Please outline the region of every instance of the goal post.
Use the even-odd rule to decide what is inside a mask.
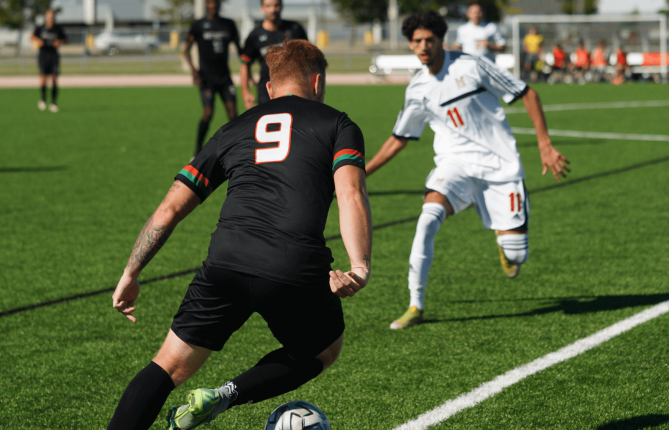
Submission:
[[[521,37],[521,25],[561,24],[565,24],[575,26],[582,26],[588,24],[612,24],[616,23],[622,25],[626,23],[658,23],[659,29],[660,74],[664,83],[666,83],[668,78],[667,74],[668,70],[667,57],[667,15],[661,14],[644,14],[634,15],[629,15],[520,15],[510,16],[512,31],[512,52],[515,60],[514,65],[514,74],[519,77],[521,72],[521,60],[523,39]],[[582,27],[576,31],[587,31],[587,27]]]

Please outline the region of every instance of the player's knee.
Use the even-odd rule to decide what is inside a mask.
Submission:
[[[336,362],[340,354],[343,347],[343,333],[338,339],[325,350],[316,357],[323,363],[323,371],[329,367]]]
[[[425,203],[422,207],[422,211],[418,221],[417,230],[425,232],[426,236],[435,236],[444,220],[446,219],[446,210],[444,206],[438,203]]]
[[[529,256],[528,234],[508,234],[497,236],[497,242],[502,248],[507,259],[514,264],[522,264],[526,262]]]

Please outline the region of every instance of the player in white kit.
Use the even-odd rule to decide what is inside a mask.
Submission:
[[[522,99],[536,130],[544,174],[550,169],[557,180],[566,176],[568,160],[553,147],[548,134],[541,104],[537,93],[509,72],[498,69],[487,59],[455,51],[446,51],[442,48],[447,26],[443,18],[434,11],[412,15],[404,21],[402,31],[423,65],[407,87],[404,106],[399,115],[391,136],[366,166],[367,175],[372,174],[406,147],[408,140],[418,139],[427,123],[435,132],[434,146],[436,166],[428,176],[423,205],[410,255],[409,286],[411,298],[409,310],[390,326],[394,329],[405,328],[423,322],[424,296],[434,251],[434,238],[447,216],[456,214],[473,205],[486,229],[495,229],[503,271],[510,279],[518,275],[521,266],[528,258],[528,232],[529,202],[523,182],[525,175],[516,144],[498,97],[509,103]]]
[[[506,47],[506,41],[495,23],[483,21],[483,11],[480,3],[474,1],[468,5],[467,14],[468,22],[457,28],[457,36],[456,41],[453,47],[456,50],[461,50],[466,53],[479,56],[484,56],[494,62],[494,58],[493,51],[500,52],[504,51]]]

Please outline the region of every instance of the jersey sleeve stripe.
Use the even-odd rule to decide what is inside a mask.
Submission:
[[[338,164],[342,162],[346,162],[346,164],[356,164],[354,163],[360,164],[364,169],[365,163],[364,159],[361,155],[347,154],[342,154],[334,160],[332,170],[335,171],[338,166]],[[340,151],[340,153],[342,152],[344,151]]]
[[[512,82],[506,77],[492,68],[484,62],[477,59],[475,59],[481,67],[491,78],[495,80],[508,91],[511,95],[517,96],[523,89],[519,88]]]
[[[241,61],[246,64],[250,64],[251,62],[251,61],[250,57],[245,54],[242,54],[240,57]]]
[[[204,195],[205,199],[210,193],[209,184],[209,180],[201,174],[193,166],[187,165],[178,173],[183,176],[193,183]]]
[[[353,149],[345,149],[339,151],[335,154],[334,158],[335,162],[341,155],[347,154],[357,156],[363,159],[364,162],[364,155],[358,151]]]

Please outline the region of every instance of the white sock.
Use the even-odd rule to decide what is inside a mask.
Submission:
[[[497,242],[502,248],[508,260],[514,264],[522,264],[527,260],[529,255],[528,234],[506,234],[497,236]]]
[[[413,243],[410,256],[409,285],[411,299],[410,306],[415,306],[420,309],[424,309],[424,296],[430,268],[433,260],[435,236],[446,217],[446,211],[444,206],[438,203],[425,203],[422,207],[422,212],[418,220],[416,234]]]

